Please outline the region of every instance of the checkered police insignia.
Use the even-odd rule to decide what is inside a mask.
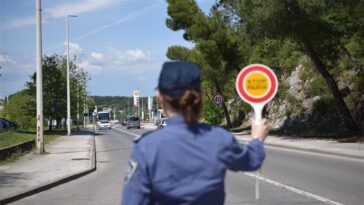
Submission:
[[[126,185],[134,174],[138,166],[138,163],[132,159],[129,160],[129,165],[126,176],[124,181],[125,185]]]

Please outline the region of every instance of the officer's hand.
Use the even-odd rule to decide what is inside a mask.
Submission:
[[[252,124],[251,129],[251,133],[252,137],[260,139],[263,142],[266,138],[268,135],[268,123],[267,119],[264,119],[260,121],[257,121],[254,119],[251,120]]]

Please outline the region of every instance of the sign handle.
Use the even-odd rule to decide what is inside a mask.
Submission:
[[[257,104],[252,107],[254,108],[255,122],[253,123],[261,123],[261,122],[263,118],[263,113],[262,115],[264,104]],[[256,173],[257,174],[255,186],[255,198],[257,201],[260,197],[260,188],[259,184],[260,180],[261,170],[260,168]]]
[[[254,110],[255,121],[258,122],[262,120],[263,118],[262,113],[264,105],[265,104],[258,104],[253,106]]]

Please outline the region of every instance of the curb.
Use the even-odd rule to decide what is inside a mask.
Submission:
[[[313,148],[306,148],[296,147],[284,145],[272,143],[264,143],[265,146],[271,147],[275,147],[287,149],[292,150],[297,150],[312,153],[312,152],[317,153],[329,155],[343,157],[351,158],[356,159],[364,160],[364,156],[351,155],[349,154],[341,153],[330,151],[320,150]],[[238,138],[238,142],[245,143],[249,142],[246,140],[239,140]]]
[[[92,146],[91,153],[91,165],[89,169],[80,172],[75,174],[69,175],[59,179],[52,181],[47,184],[41,185],[30,190],[2,199],[0,199],[0,205],[4,205],[21,199],[41,192],[52,188],[76,179],[86,175],[96,170],[96,151],[95,136],[92,136],[93,139],[91,140],[93,144]]]
[[[29,151],[33,149],[34,146],[35,148],[35,140],[32,140],[28,141],[11,146],[3,148],[0,149],[0,160],[4,160],[8,157],[10,156],[18,150],[18,149],[22,151],[23,152]]]

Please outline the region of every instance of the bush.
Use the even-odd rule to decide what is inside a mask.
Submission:
[[[305,94],[309,96],[308,97],[320,96],[321,95],[330,92],[329,88],[328,88],[327,84],[322,77],[316,77],[309,85],[305,87]]]
[[[21,130],[35,129],[36,125],[36,119],[34,110],[35,104],[34,99],[25,92],[21,91],[12,95],[8,102],[5,106],[3,111],[4,117],[12,121],[15,121],[18,125]]]
[[[323,96],[323,97],[315,102],[314,101],[313,107],[313,111],[318,113],[319,114],[323,116],[324,115],[337,113],[337,109],[335,103],[334,98],[330,96]]]
[[[221,124],[224,116],[224,114],[222,106],[218,106],[213,104],[212,101],[208,100],[207,99],[204,103],[203,108],[203,118],[210,124],[217,125]]]

